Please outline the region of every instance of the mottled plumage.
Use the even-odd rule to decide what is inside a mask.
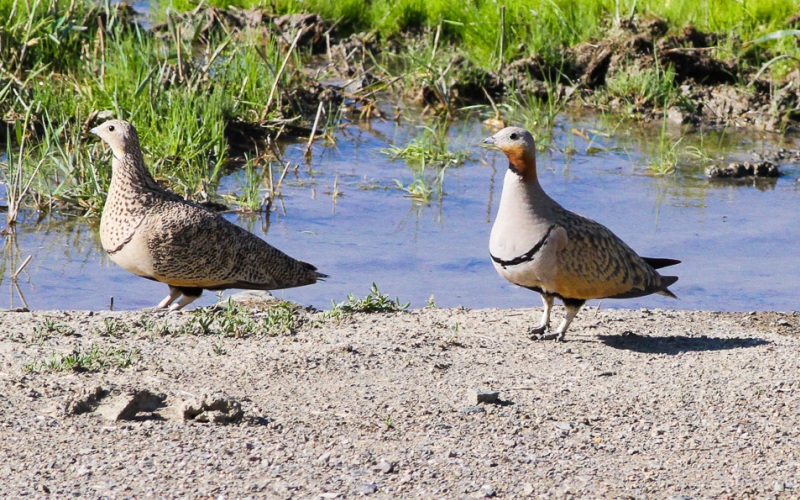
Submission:
[[[233,288],[271,290],[312,284],[327,276],[317,272],[314,266],[290,257],[251,233],[228,221],[210,210],[186,200],[158,185],[149,173],[144,163],[136,130],[127,121],[111,120],[91,130],[110,146],[113,154],[111,182],[100,225],[101,244],[112,261],[134,274],[168,284],[171,292],[157,307],[178,310],[200,297],[203,289],[218,290]]]
[[[490,235],[490,254],[498,273],[511,282],[541,293],[544,307],[541,323],[530,331],[537,338],[554,338],[562,340],[569,325],[586,300],[602,298],[623,298],[657,294],[675,297],[667,288],[679,278],[672,276],[662,276],[654,269],[677,264],[677,260],[639,257],[632,249],[603,225],[565,209],[545,193],[537,179],[534,139],[528,131],[518,127],[507,127],[484,141],[505,153],[509,160],[509,169],[506,173],[498,213]],[[567,310],[566,317],[555,332],[548,332],[550,312],[555,298],[561,298]]]

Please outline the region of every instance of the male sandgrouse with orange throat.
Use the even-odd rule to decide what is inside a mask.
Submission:
[[[112,120],[90,130],[110,146],[113,154],[112,177],[101,219],[100,230],[101,244],[113,262],[135,275],[165,283],[169,286],[169,295],[156,306],[176,311],[200,297],[203,290],[244,289],[271,290],[309,285],[327,276],[318,272],[313,265],[297,260],[283,253],[256,236],[208,209],[186,200],[158,185],[145,167],[136,130],[131,124],[120,120]]]
[[[588,299],[637,297],[655,293],[676,298],[668,287],[679,279],[674,276],[662,276],[655,269],[678,264],[679,260],[641,257],[603,225],[565,209],[545,193],[537,178],[534,138],[526,129],[508,126],[483,142],[502,151],[509,160],[498,211],[490,236],[490,255],[497,272],[512,283],[539,292],[542,297],[544,311],[539,325],[529,331],[534,338],[563,340],[568,326]],[[566,308],[566,316],[556,331],[549,332],[549,319],[555,297],[561,299]]]

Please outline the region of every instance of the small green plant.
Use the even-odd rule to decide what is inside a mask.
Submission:
[[[189,322],[184,325],[183,332],[198,335],[219,335],[240,338],[252,336],[258,333],[257,324],[248,312],[229,299],[224,305],[196,310]]]
[[[212,346],[212,351],[214,355],[220,356],[227,355],[228,351],[223,346],[221,343],[214,343]]]
[[[200,335],[219,335],[227,337],[243,338],[253,336],[274,336],[290,334],[301,324],[297,315],[297,306],[291,302],[281,301],[271,304],[265,312],[253,312],[229,299],[225,304],[203,309],[196,310],[193,316],[182,328],[182,333]]]
[[[426,304],[426,307],[429,308],[434,308],[432,309],[438,308],[438,307],[435,302],[433,293],[429,298]]]
[[[113,318],[104,318],[102,326],[99,327],[94,331],[101,336],[117,337],[129,331],[127,325],[120,320]]]
[[[139,326],[147,332],[162,336],[165,335],[169,335],[171,331],[169,324],[165,321],[159,322],[155,320],[148,314],[143,314],[134,322],[134,326]]]
[[[25,370],[31,373],[71,371],[80,372],[94,372],[105,371],[115,368],[127,368],[139,357],[139,349],[128,349],[121,347],[110,347],[103,349],[93,343],[88,350],[78,349],[68,354],[55,354],[48,360],[33,362],[25,365]]]
[[[421,134],[407,143],[403,148],[393,145],[379,151],[389,156],[391,160],[403,159],[411,166],[445,167],[462,165],[470,156],[469,151],[453,151],[449,148],[448,129],[445,123],[434,127],[423,125]]]
[[[447,167],[437,168],[433,177],[426,175],[426,169],[424,163],[420,169],[414,169],[414,178],[412,182],[406,185],[396,179],[394,181],[399,189],[405,191],[410,198],[417,202],[425,204],[429,203],[435,194],[440,201],[444,195],[444,183]]]
[[[270,306],[264,314],[261,324],[263,328],[263,333],[270,336],[274,336],[290,334],[298,327],[297,306],[291,302],[285,301],[282,301]]]
[[[676,90],[675,73],[671,67],[663,70],[657,65],[653,68],[642,68],[638,66],[634,66],[625,71],[618,71],[607,79],[606,88],[610,95],[625,100],[629,106],[629,112],[635,114],[636,106],[664,107],[672,100]]]
[[[388,295],[381,293],[378,289],[376,284],[372,283],[371,290],[364,299],[356,299],[353,294],[349,294],[346,301],[337,304],[332,301],[332,309],[328,314],[333,317],[338,318],[344,315],[356,313],[377,313],[396,312],[404,310],[410,306],[410,301],[404,304],[400,302],[400,299],[391,300]]]
[[[258,159],[253,159],[247,158],[245,164],[245,166],[242,172],[243,180],[241,184],[241,190],[239,194],[233,193],[227,195],[223,195],[223,199],[238,206],[239,211],[246,213],[256,213],[264,211],[274,197],[274,193],[268,193],[262,196],[265,172],[258,168]]]
[[[663,122],[661,132],[659,136],[659,142],[657,148],[657,154],[649,160],[648,164],[653,173],[660,176],[667,175],[674,173],[679,161],[678,149],[684,137],[681,137],[674,141],[670,140],[666,128],[667,124],[666,119]]]
[[[558,118],[564,111],[567,103],[565,99],[559,97],[558,87],[555,83],[545,82],[547,93],[546,99],[529,93],[515,93],[511,95],[498,107],[505,110],[504,114],[508,117],[510,122],[519,124],[530,131],[536,139],[536,150],[545,151],[552,145]]]
[[[67,336],[74,335],[76,331],[68,325],[58,322],[51,318],[44,318],[42,322],[34,327],[34,334],[38,336],[46,336],[48,337],[52,334]]]

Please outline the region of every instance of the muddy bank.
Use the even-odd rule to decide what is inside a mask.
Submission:
[[[796,128],[800,119],[800,74],[796,70],[777,82],[765,77],[764,64],[773,56],[768,50],[743,40],[730,41],[723,34],[702,32],[689,24],[677,33],[662,19],[638,16],[614,26],[610,20],[606,37],[566,48],[557,60],[526,54],[523,47],[496,72],[475,66],[460,54],[456,43],[443,52],[453,54],[452,58],[431,62],[430,73],[414,76],[391,73],[391,64],[375,65],[376,61],[386,61],[385,56],[430,50],[430,34],[417,32],[401,34],[385,39],[374,33],[347,34],[316,14],[269,16],[265,12],[211,9],[185,14],[182,21],[207,37],[217,30],[221,32],[258,28],[287,46],[295,45],[318,57],[304,82],[293,89],[285,89],[293,111],[311,119],[318,102],[343,104],[352,116],[387,118],[378,111],[374,100],[386,97],[386,91],[396,92],[435,112],[454,116],[460,107],[475,104],[494,105],[518,95],[532,95],[544,101],[563,102],[565,106],[621,114],[640,121],[667,120],[675,125],[730,126],[782,132]],[[340,84],[324,84],[311,76],[319,77],[321,69],[339,76]],[[675,87],[675,95],[665,95]]]
[[[279,330],[230,330],[220,316],[203,330],[200,311],[170,316],[148,313],[70,312],[0,313],[0,393],[3,404],[0,477],[6,495],[167,496],[267,496],[275,498],[432,497],[462,498],[539,496],[560,497],[794,497],[799,489],[800,437],[796,409],[800,403],[800,316],[796,313],[728,313],[645,310],[587,310],[577,317],[566,343],[532,342],[525,337],[526,327],[539,316],[537,310],[422,309],[410,312],[333,317],[297,310],[297,323]],[[92,352],[106,353],[80,369],[53,370],[68,356]],[[495,404],[479,403],[477,390],[498,393]],[[261,325],[266,313],[253,310],[246,315]]]
[[[672,124],[711,127],[738,127],[781,132],[796,130],[800,119],[800,74],[797,69],[778,80],[770,80],[767,63],[775,56],[768,48],[721,33],[703,32],[690,25],[678,29],[662,19],[639,15],[615,25],[609,18],[605,36],[565,48],[556,55],[529,54],[523,45],[498,69],[480,68],[463,56],[456,43],[439,40],[433,33],[417,30],[384,38],[375,32],[350,34],[336,23],[314,14],[275,15],[264,9],[243,10],[208,7],[182,13],[172,13],[168,23],[153,25],[122,3],[111,18],[91,10],[82,21],[91,35],[101,30],[109,38],[142,22],[144,35],[175,47],[179,36],[184,47],[196,46],[196,58],[169,64],[160,75],[162,86],[188,86],[197,75],[208,79],[210,48],[224,38],[234,45],[251,36],[300,52],[302,65],[288,84],[276,88],[280,109],[273,117],[229,116],[225,132],[234,157],[262,146],[267,137],[308,137],[319,105],[339,108],[347,119],[398,119],[401,115],[387,116],[377,106],[378,101],[403,96],[439,115],[456,116],[462,107],[475,104],[493,105],[531,96],[558,106],[614,113],[645,122],[666,120]],[[419,68],[396,63],[417,53],[431,52],[431,44],[440,43],[437,57]],[[101,119],[90,115],[84,129]],[[11,113],[3,124],[15,123]],[[787,28],[797,21],[788,19]]]
[[[383,53],[401,54],[405,51],[425,51],[428,34],[406,33],[384,40],[374,34],[363,33],[342,37],[334,25],[314,14],[273,17],[271,22],[288,44],[288,33],[298,33],[298,44],[313,53],[327,55],[326,69],[338,74],[348,84],[343,88],[335,88],[325,99],[339,93],[343,102],[366,89],[370,98],[379,89],[389,85],[417,103],[448,114],[455,114],[461,105],[501,103],[516,94],[533,95],[544,101],[563,101],[567,106],[621,114],[642,121],[666,120],[677,125],[730,126],[772,131],[784,131],[796,128],[800,117],[800,73],[793,71],[778,82],[765,77],[765,63],[773,57],[769,50],[739,39],[732,42],[724,34],[702,32],[689,24],[676,33],[663,19],[637,16],[618,25],[610,23],[605,37],[566,48],[558,59],[526,54],[523,48],[497,72],[477,67],[459,54],[457,44],[449,47],[452,59],[441,61],[428,77],[397,80],[374,63]],[[673,87],[678,91],[673,95],[665,95]],[[312,90],[307,99],[314,99]]]

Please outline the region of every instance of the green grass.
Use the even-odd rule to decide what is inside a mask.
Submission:
[[[199,3],[183,0],[156,4],[157,16],[169,26],[157,34],[138,28],[125,7],[79,0],[0,0],[0,114],[12,132],[1,140],[9,154],[0,167],[0,177],[15,189],[12,216],[20,206],[92,217],[100,214],[110,174],[108,149],[86,135],[86,126],[97,122],[97,115],[127,119],[138,128],[146,160],[158,180],[179,193],[198,200],[215,199],[218,181],[231,161],[226,125],[235,120],[269,125],[272,120],[302,118],[296,123],[311,126],[318,107],[295,96],[290,89],[303,87],[310,78],[299,70],[306,60],[300,48],[289,55],[273,33],[264,27],[200,35],[207,17],[185,14]],[[317,12],[330,23],[336,23],[333,38],[368,30],[385,42],[401,33],[418,35],[401,41],[398,52],[386,51],[365,61],[383,81],[397,76],[407,88],[425,88],[436,96],[430,112],[452,119],[460,112],[459,86],[465,79],[479,86],[504,63],[536,54],[555,68],[564,67],[566,49],[578,43],[603,38],[634,16],[644,20],[656,16],[666,19],[671,33],[679,34],[687,24],[722,35],[713,57],[733,60],[764,76],[781,77],[796,68],[800,55],[796,30],[787,30],[786,19],[800,10],[800,0],[719,0],[711,3],[688,0],[507,0],[503,27],[499,2],[484,0],[453,2],[446,0],[274,0],[211,0],[211,6],[259,7],[270,13]],[[399,184],[412,197],[425,201],[442,192],[443,172],[439,169],[457,164],[461,153],[436,148],[443,142],[437,127],[390,153],[416,166],[413,179]],[[633,111],[641,102],[651,106],[681,105],[670,68],[636,68],[609,75],[605,91],[622,99]],[[564,104],[550,81],[546,100],[508,90],[505,102],[497,104],[508,122],[520,123],[536,131],[540,147],[545,148]],[[329,139],[343,119],[340,108],[329,106],[320,127]],[[236,205],[247,211],[260,210],[263,199],[254,187],[238,197]],[[283,73],[278,70],[285,59],[290,62]],[[255,180],[255,164],[246,174]]]
[[[448,134],[449,127],[447,122],[441,121],[437,125],[421,127],[420,134],[406,143],[404,147],[393,145],[380,151],[388,156],[392,161],[402,159],[408,164],[413,176],[413,180],[407,184],[399,180],[395,180],[396,185],[414,200],[423,203],[429,203],[434,196],[440,199],[444,196],[444,182],[448,168],[461,165],[470,158],[470,152],[466,150],[451,150]]]
[[[47,360],[36,361],[26,364],[25,368],[29,373],[70,371],[79,372],[93,372],[106,371],[116,368],[127,368],[139,357],[139,349],[128,349],[121,347],[113,347],[101,348],[94,343],[87,349],[77,349],[67,354],[53,354],[51,358]]]
[[[377,285],[373,283],[369,293],[362,299],[357,299],[353,294],[349,294],[346,300],[338,304],[332,301],[332,309],[325,314],[333,318],[340,318],[343,316],[356,313],[377,313],[398,312],[406,309],[410,306],[410,302],[402,303],[399,298],[391,300],[387,294],[383,294],[378,290]]]
[[[729,33],[734,32],[749,40],[778,29],[787,18],[797,12],[800,4],[797,0],[719,0],[712,2],[699,2],[692,0],[585,0],[509,0],[501,3],[506,5],[506,38],[504,58],[511,58],[518,54],[518,48],[521,44],[528,53],[545,55],[549,59],[557,59],[560,48],[601,35],[607,30],[609,20],[628,18],[631,12],[641,16],[658,16],[667,19],[675,29],[691,23],[701,30]],[[500,2],[484,1],[453,2],[446,0],[375,0],[368,2],[353,0],[330,2],[326,0],[276,0],[277,12],[317,12],[327,19],[339,20],[343,29],[351,31],[377,30],[384,38],[405,30],[424,29],[434,31],[441,22],[443,41],[455,42],[468,57],[486,67],[494,67],[499,60],[500,20]],[[240,0],[239,6],[250,7],[260,4],[255,0]],[[231,0],[221,0],[229,5]]]
[[[219,335],[224,337],[243,338],[258,336],[273,336],[290,335],[306,321],[298,313],[298,306],[290,302],[281,301],[271,304],[264,312],[255,312],[232,301],[228,301],[222,305],[195,310],[187,323],[181,328],[179,333],[198,335]]]
[[[436,125],[420,127],[421,131],[417,137],[410,140],[403,146],[392,145],[388,148],[380,150],[393,160],[401,159],[406,161],[409,166],[418,167],[425,165],[429,167],[440,167],[461,166],[470,156],[470,152],[466,150],[452,150],[449,145],[448,132],[449,128],[447,122],[442,122]]]
[[[118,10],[93,8],[89,2],[71,4],[60,0],[17,4],[0,0],[0,12],[10,16],[0,30],[0,116],[28,118],[14,120],[11,141],[0,138],[2,143],[20,146],[25,139],[30,143],[17,158],[9,148],[9,161],[0,166],[0,174],[12,174],[12,164],[27,178],[35,178],[21,203],[39,200],[38,209],[58,207],[68,212],[91,216],[99,215],[110,175],[110,162],[106,147],[85,135],[84,125],[100,111],[106,118],[121,118],[132,122],[139,132],[144,155],[156,178],[181,194],[202,200],[214,197],[218,181],[228,160],[228,145],[224,130],[230,118],[253,121],[280,116],[291,105],[278,90],[269,110],[264,107],[276,76],[275,69],[284,55],[271,40],[251,31],[237,32],[235,45],[231,38],[216,36],[201,43],[174,29],[159,38],[117,18]],[[286,85],[297,76],[293,70],[282,73],[281,82]],[[96,16],[103,16],[105,30],[98,29]]]

